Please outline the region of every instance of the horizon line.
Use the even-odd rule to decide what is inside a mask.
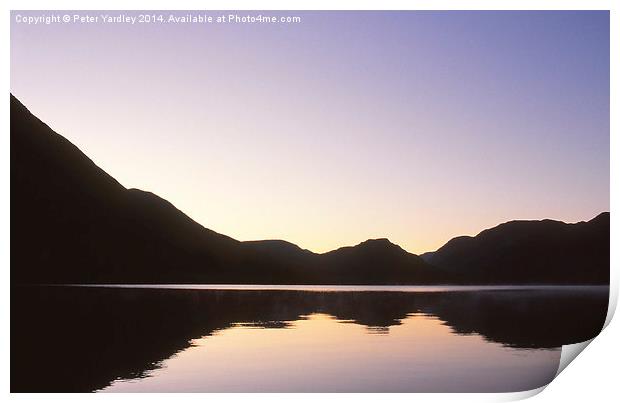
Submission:
[[[234,240],[241,243],[258,242],[284,242],[311,253],[318,255],[326,254],[340,249],[355,247],[367,242],[372,241],[384,240],[408,253],[419,257],[428,253],[434,253],[440,249],[453,239],[463,237],[476,237],[486,230],[492,229],[502,225],[514,222],[537,222],[550,221],[557,222],[568,225],[572,225],[591,221],[603,214],[610,214],[610,211],[601,211],[590,219],[570,222],[557,219],[547,218],[532,219],[526,218],[519,218],[501,222],[493,226],[481,229],[474,235],[462,234],[458,235],[454,235],[444,242],[438,248],[434,250],[417,253],[412,252],[404,248],[399,244],[391,241],[388,236],[384,236],[373,238],[368,238],[357,243],[348,245],[344,245],[321,252],[317,252],[308,248],[303,247],[296,243],[282,238],[268,238],[240,240],[232,236],[212,229],[206,226],[192,217],[187,213],[177,207],[174,203],[154,192],[134,187],[127,187],[120,182],[117,178],[111,175],[69,139],[58,132],[32,112],[23,102],[9,90],[10,97],[14,98],[25,110],[56,134],[73,146],[83,155],[96,167],[115,181],[126,191],[137,191],[151,194],[173,206],[173,207],[191,220],[205,229]]]

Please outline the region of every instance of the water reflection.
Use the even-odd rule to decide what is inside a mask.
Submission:
[[[269,391],[502,391],[529,389],[547,383],[557,370],[560,346],[585,340],[595,336],[603,325],[607,306],[607,288],[500,290],[433,292],[313,292],[293,290],[201,290],[32,287],[11,289],[11,391],[87,391],[104,389],[122,391],[219,391],[236,390]]]

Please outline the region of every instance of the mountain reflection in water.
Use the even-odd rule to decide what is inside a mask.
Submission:
[[[11,287],[11,392],[79,392],[105,389],[111,391],[445,391],[515,391],[536,388],[550,382],[558,368],[561,345],[584,341],[597,335],[606,319],[608,287],[427,292],[379,291],[351,291],[345,292],[294,290],[214,290],[53,287]]]

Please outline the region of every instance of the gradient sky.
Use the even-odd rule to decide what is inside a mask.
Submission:
[[[282,238],[317,252],[384,236],[415,254],[436,249],[455,235],[472,235],[507,220],[552,218],[570,222],[586,220],[609,208],[609,13],[605,11],[469,12],[292,12],[283,14],[302,16],[302,23],[266,25],[254,24],[70,24],[28,25],[15,23],[16,15],[38,15],[42,12],[11,12],[11,91],[37,116],[67,138],[124,185],[151,191],[168,200],[204,226],[241,240]]]

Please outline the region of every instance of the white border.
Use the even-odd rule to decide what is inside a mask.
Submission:
[[[611,28],[611,111],[618,111],[619,84],[616,72],[620,71],[618,39],[620,34],[618,30],[620,2],[609,0],[447,0],[425,1],[387,0],[380,1],[310,0],[289,1],[277,0],[251,1],[247,0],[213,1],[181,0],[173,1],[123,1],[117,0],[80,2],[76,0],[59,0],[52,3],[42,0],[22,1],[10,0],[3,2],[3,15],[0,21],[2,39],[1,44],[4,57],[0,67],[6,88],[4,103],[0,111],[0,121],[4,128],[0,143],[0,225],[0,263],[4,275],[5,293],[1,310],[2,322],[8,330],[9,318],[9,244],[10,240],[9,173],[9,112],[10,68],[9,54],[10,38],[10,10],[48,10],[52,9],[81,10],[98,9],[205,10],[364,10],[381,9],[404,10],[412,9],[423,10],[610,10]],[[618,347],[613,340],[620,340],[617,324],[610,324],[588,349],[590,355],[577,361],[587,361],[568,369],[549,385],[549,391],[536,396],[535,401],[579,401],[591,395],[610,400],[610,396],[617,396],[616,378],[612,375],[617,369]],[[96,399],[117,399],[127,401],[143,398],[153,401],[162,401],[170,399],[185,401],[196,401],[206,399],[249,399],[260,402],[287,401],[291,398],[301,402],[327,398],[355,402],[376,400],[407,401],[413,399],[427,401],[471,401],[475,402],[516,400],[534,395],[541,390],[506,394],[418,394],[412,395],[390,394],[381,396],[366,394],[309,395],[259,394],[250,396],[237,394],[217,396],[198,394],[167,394],[129,395],[125,394],[53,395],[10,395],[11,399],[22,401],[49,399],[63,401],[78,401]],[[618,118],[611,113],[611,170],[611,245],[618,245],[618,230],[620,221],[615,213],[618,203],[619,165],[617,160],[619,148],[618,133]],[[619,248],[612,248],[611,259],[611,273],[610,308],[607,319],[608,325],[617,304]],[[9,332],[1,332],[3,360],[1,379],[5,394],[1,398],[6,398],[9,392],[10,360]]]

